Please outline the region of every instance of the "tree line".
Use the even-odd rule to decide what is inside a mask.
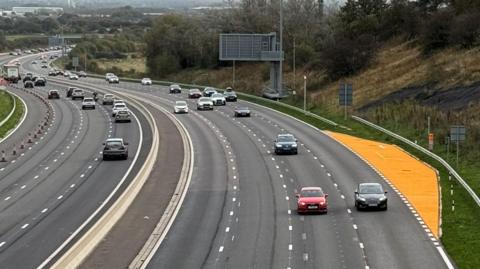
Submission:
[[[468,0],[419,0],[414,2],[407,0],[347,0],[345,4],[338,8],[325,7],[322,0],[283,0],[284,24],[284,48],[286,55],[286,64],[292,64],[294,43],[296,50],[296,65],[306,68],[323,68],[332,80],[353,74],[368,66],[379,47],[392,38],[399,38],[418,41],[426,55],[443,48],[451,46],[470,48],[478,45],[480,30],[480,1]],[[162,16],[154,21],[151,29],[145,36],[145,52],[148,70],[153,76],[162,77],[186,68],[214,68],[227,64],[218,61],[218,39],[220,33],[267,33],[279,30],[279,16],[280,0],[242,0],[238,6],[232,2],[232,8],[193,14],[174,13]]]

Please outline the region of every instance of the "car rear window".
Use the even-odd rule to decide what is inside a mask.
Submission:
[[[324,195],[322,190],[314,189],[316,190],[302,190],[301,192],[301,196],[304,197],[320,197]]]

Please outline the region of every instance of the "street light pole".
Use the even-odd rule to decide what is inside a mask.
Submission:
[[[293,89],[295,92],[296,88],[296,40],[294,35],[293,42]]]
[[[306,115],[306,100],[307,96],[306,87],[307,81],[307,77],[308,76],[304,75],[304,112]]]
[[[280,31],[279,36],[280,42],[279,46],[280,54],[279,75],[279,91],[282,96],[283,94],[283,83],[282,79],[283,69],[283,25],[283,0],[280,0]]]

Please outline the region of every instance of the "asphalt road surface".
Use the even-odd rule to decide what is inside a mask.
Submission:
[[[53,118],[51,124],[38,138],[34,143],[28,145],[23,154],[1,166],[0,177],[0,263],[2,268],[36,268],[54,251],[91,215],[113,190],[125,175],[129,167],[133,165],[133,171],[128,175],[125,185],[131,180],[138,170],[149,149],[149,138],[152,134],[141,113],[132,109],[139,119],[129,123],[119,124],[113,122],[110,113],[111,107],[98,105],[95,110],[81,110],[81,101],[70,101],[62,90],[60,100],[49,100],[53,107]],[[109,137],[122,137],[129,142],[129,159],[125,161],[101,161],[102,142]],[[29,110],[29,116],[26,121],[35,122],[43,118],[44,110],[39,102],[31,97],[25,99]],[[46,98],[48,90],[59,86],[48,82],[46,87],[36,87],[35,91]],[[22,66],[24,71],[37,69],[29,65],[31,58],[27,58]],[[22,136],[29,132],[27,124],[19,130],[18,137]],[[143,131],[144,141],[140,148],[140,127]],[[138,161],[133,163],[135,154],[139,155]],[[22,82],[17,85],[22,88]]]
[[[102,79],[89,78],[78,81],[79,85],[97,85],[121,92],[132,93],[173,111],[173,101],[187,99],[191,113],[176,116],[185,125],[193,141],[195,154],[195,167],[186,198],[171,230],[151,261],[147,268],[446,268],[444,261],[431,240],[401,199],[372,169],[352,153],[320,131],[287,116],[263,107],[241,101],[215,107],[214,111],[195,111],[195,100],[188,100],[186,94],[168,94],[168,88],[160,86],[142,86],[138,83],[121,82],[117,85],[109,85]],[[389,211],[375,211],[357,212],[354,208],[353,192],[360,182],[380,182],[389,193]],[[328,194],[329,210],[327,215],[297,215],[295,193],[303,186],[320,186]],[[281,133],[290,133],[296,135],[300,146],[298,155],[280,156],[272,154],[274,138]],[[250,106],[253,115],[249,118],[233,118],[233,108],[240,106]],[[126,233],[124,240],[129,240]]]

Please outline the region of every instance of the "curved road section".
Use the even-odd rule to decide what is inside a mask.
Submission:
[[[186,94],[168,94],[167,87],[147,86],[124,82],[111,86],[98,79],[88,79],[78,82],[82,85],[98,85],[116,92],[133,94],[141,98],[147,99],[172,112],[176,100],[187,100],[190,107],[190,113],[175,116],[189,131],[193,142],[195,158],[192,180],[181,209],[172,227],[146,267],[151,268],[447,268],[441,256],[424,230],[401,198],[373,169],[347,149],[319,130],[290,117],[269,109],[240,101],[217,107],[212,111],[195,111],[195,100],[188,100]],[[389,193],[389,211],[375,211],[357,212],[354,208],[353,192],[361,182],[379,182]],[[329,196],[329,213],[324,215],[297,215],[295,194],[304,186],[320,186]],[[99,267],[106,268],[110,265],[101,261],[121,259],[126,262],[117,267],[128,267],[128,260],[118,256],[128,251],[114,247],[123,240],[133,240],[126,229],[116,231],[121,235],[100,245],[86,261],[83,268]],[[273,141],[279,133],[293,133],[299,140],[299,155],[279,156],[272,153]],[[239,106],[250,106],[253,115],[249,118],[235,118],[233,109]],[[134,223],[140,228],[147,218],[137,219],[130,218],[119,222]]]
[[[125,182],[129,183],[138,171],[149,149],[151,132],[145,123],[145,119],[139,111],[133,111],[139,118],[129,123],[117,124],[112,121],[110,107],[99,106],[94,110],[82,110],[80,102],[67,99],[62,91],[61,98],[57,100],[48,100],[49,104],[53,110],[50,123],[40,132],[34,132],[37,136],[31,143],[27,143],[22,152],[14,159],[3,166],[0,172],[0,261],[2,268],[36,268],[84,223],[119,183],[131,166],[132,170]],[[102,144],[108,137],[122,137],[130,143],[129,147],[130,157],[125,161],[101,161]],[[25,98],[32,115],[24,125],[36,128],[46,114],[39,99]],[[58,88],[47,83],[47,87],[36,87],[34,92],[46,99],[48,89]],[[29,57],[23,65],[24,70],[36,69],[29,65]],[[140,145],[140,128],[144,128],[144,143]],[[23,129],[18,132],[18,138],[33,130]],[[139,162],[133,163],[135,153]]]

